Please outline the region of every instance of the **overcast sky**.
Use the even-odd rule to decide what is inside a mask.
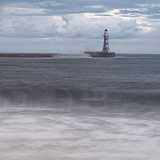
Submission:
[[[110,41],[112,50],[122,53],[160,53],[160,0],[0,0],[0,52],[48,52],[79,53],[83,53],[84,50],[101,50],[102,46],[103,31],[106,27],[110,30]]]

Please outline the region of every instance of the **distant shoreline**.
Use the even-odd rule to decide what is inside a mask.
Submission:
[[[48,53],[44,54],[46,53],[0,53],[0,58],[42,58],[53,57],[58,55],[60,54]]]

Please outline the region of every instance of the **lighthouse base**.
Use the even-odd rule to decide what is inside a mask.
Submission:
[[[114,52],[110,52],[96,51],[91,52],[93,51],[87,51],[83,53],[90,55],[92,57],[115,57],[116,55],[116,53]]]

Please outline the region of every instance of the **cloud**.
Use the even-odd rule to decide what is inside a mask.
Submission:
[[[54,7],[52,8],[63,6],[64,4],[65,3],[51,0],[46,0],[44,1],[34,2],[33,5],[37,5],[41,7],[45,8]]]
[[[142,15],[148,11],[148,7],[152,8],[157,6],[155,5],[148,6],[139,4],[138,3],[137,8],[128,8],[112,9],[110,8],[111,4],[113,5],[115,1],[109,2],[107,8],[105,1],[101,1],[101,5],[97,0],[93,1],[85,0],[76,0],[77,3],[83,6],[75,5],[75,1],[69,7],[65,0],[55,1],[47,0],[45,1],[34,1],[31,3],[29,3],[22,1],[18,3],[14,3],[6,4],[2,6],[0,11],[2,16],[0,16],[0,36],[7,37],[32,38],[48,38],[57,37],[84,38],[101,38],[101,34],[105,27],[110,29],[112,33],[112,38],[132,38],[152,31],[153,27],[149,19],[145,16]],[[66,13],[65,12],[67,10],[72,8],[71,12],[73,12],[78,7],[82,7],[83,12],[82,13],[77,10],[77,13]],[[53,7],[55,11],[56,10],[63,10],[64,14],[54,14],[52,11]],[[120,6],[124,3],[118,3]],[[65,11],[63,7],[67,7]],[[92,10],[92,12],[88,11]]]
[[[0,12],[1,16],[7,16],[9,15],[20,16],[18,15],[23,16],[31,16],[35,15],[33,16],[38,15],[46,15],[46,11],[47,13],[46,9],[41,8],[25,7],[21,6],[23,7],[19,6],[20,7],[9,5],[11,6],[0,7]]]
[[[151,3],[149,4],[138,4],[134,7],[136,8],[120,8],[120,13],[122,16],[129,17],[137,17],[141,16],[150,18],[151,19],[155,19],[160,18],[160,4]]]
[[[15,16],[8,16],[6,19],[6,16],[0,17],[0,36],[7,37],[23,37],[30,38],[45,37],[43,38],[50,37],[54,37],[61,36],[59,37],[81,38],[101,38],[101,34],[105,27],[109,28],[112,32],[112,38],[123,38],[134,37],[140,33],[146,31],[144,32],[150,31],[149,27],[151,28],[145,19],[141,18],[141,19],[126,18],[116,14],[119,12],[117,10],[113,10],[102,14],[109,14],[113,16],[101,16],[101,14],[87,13],[69,14],[61,16],[23,16],[19,17]]]
[[[55,16],[35,16],[27,17],[29,16],[23,17],[9,16],[7,19],[2,17],[0,17],[0,35],[4,37],[26,37],[30,38],[39,37],[49,37],[49,36],[53,37],[63,32],[63,25],[65,25],[65,21],[61,18],[63,17]]]
[[[14,0],[7,0],[3,1],[0,1],[0,38],[15,39],[28,39],[32,40],[43,39],[56,39],[60,38],[65,39],[71,39],[75,42],[81,39],[90,39],[89,44],[91,40],[96,39],[96,41],[102,38],[103,31],[106,27],[110,29],[111,35],[111,39],[118,40],[118,41],[125,40],[131,41],[131,39],[144,39],[144,37],[160,37],[159,31],[160,23],[160,4],[159,0],[145,1],[147,0],[127,0],[123,1],[117,0],[54,0]],[[30,42],[26,41],[28,43]]]

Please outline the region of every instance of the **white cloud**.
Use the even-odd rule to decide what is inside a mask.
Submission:
[[[49,36],[53,37],[57,35],[58,34],[63,32],[63,25],[65,25],[65,21],[59,16],[27,16],[23,17],[11,16],[6,17],[8,18],[0,17],[0,35],[6,37],[33,37],[45,37]]]
[[[31,5],[25,3],[21,3],[17,5],[17,4],[4,5],[0,6],[0,15],[3,16],[13,15],[16,16],[28,16],[35,15],[33,16],[40,15],[46,15],[47,11],[47,9],[42,8],[34,7]]]
[[[85,6],[84,8],[89,9],[104,9],[106,7],[102,5],[87,5],[89,6]]]
[[[46,14],[46,10],[41,8],[31,8],[17,7],[3,7],[1,10],[1,16],[4,15],[2,16],[7,15],[22,15],[20,16],[25,15],[23,16],[28,15],[44,15]]]
[[[47,0],[43,1],[40,1],[35,3],[36,5],[44,7],[57,7],[65,5],[64,4],[64,3],[51,0]],[[33,2],[33,4],[34,4],[34,3]]]
[[[22,1],[16,2],[2,3],[0,1],[0,33],[1,45],[5,38],[6,39],[5,43],[7,47],[9,41],[11,45],[13,41],[16,41],[13,46],[17,47],[17,51],[19,48],[19,42],[23,41],[26,46],[26,51],[30,46],[32,51],[33,48],[37,49],[40,43],[42,51],[45,46],[47,51],[49,45],[52,50],[56,48],[65,48],[64,46],[68,47],[71,51],[75,46],[75,50],[77,50],[77,46],[81,46],[78,44],[87,44],[92,47],[90,48],[97,47],[97,41],[101,46],[101,40],[104,28],[109,28],[111,35],[112,41],[117,41],[114,43],[120,44],[120,42],[125,41],[124,45],[133,41],[136,50],[136,43],[144,41],[144,46],[141,42],[143,48],[145,48],[145,44],[148,44],[147,40],[154,39],[158,39],[155,41],[159,42],[158,38],[160,37],[159,26],[160,26],[159,15],[159,5],[153,3],[139,4],[138,0],[136,0],[132,3],[128,4],[127,1],[119,1],[117,0],[113,1],[107,0],[103,1],[95,0],[67,0],[50,0],[26,1]],[[58,39],[63,40],[58,43]],[[122,49],[125,48],[121,43]],[[67,3],[72,1],[72,4]],[[22,45],[22,51],[24,45]],[[90,39],[88,42],[88,37]],[[32,45],[32,40],[34,42]],[[43,41],[41,43],[38,41]],[[55,39],[55,41],[51,40]],[[2,44],[0,48],[2,48]],[[53,42],[55,45],[54,47]],[[95,46],[91,45],[94,44]],[[32,46],[35,45],[36,47]]]
[[[131,37],[136,35],[136,33],[143,32],[147,32],[151,31],[151,27],[147,21],[147,19],[142,18],[140,19],[123,17],[118,14],[120,12],[117,10],[113,10],[102,14],[110,14],[110,16],[101,16],[101,14],[87,13],[72,14],[68,14],[63,16],[0,16],[0,36],[13,37],[57,37],[55,36],[78,38],[100,38],[102,32],[106,27],[110,29],[114,38],[119,37]]]
[[[155,29],[151,22],[145,17],[141,16],[142,17],[137,17],[136,19],[138,26],[138,28],[144,32],[145,33],[147,33],[155,30]]]
[[[160,7],[160,4],[154,3],[144,3],[146,4],[142,3],[144,4],[140,3],[142,4],[137,4],[137,6],[145,9],[146,8],[151,8]]]

